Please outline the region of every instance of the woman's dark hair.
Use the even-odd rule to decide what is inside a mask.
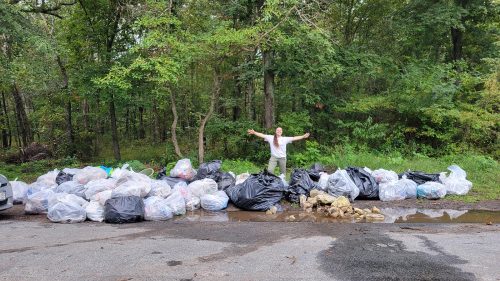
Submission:
[[[274,134],[274,138],[273,142],[276,148],[277,147],[278,148],[279,147],[278,138],[276,134]]]

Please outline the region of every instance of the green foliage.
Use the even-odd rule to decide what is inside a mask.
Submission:
[[[243,173],[257,173],[263,170],[263,167],[260,168],[252,162],[244,160],[224,160],[222,163],[222,170],[225,171],[230,171],[236,174],[237,175]]]
[[[311,129],[312,125],[310,118],[310,115],[306,112],[287,112],[280,116],[281,121],[277,124],[282,128],[285,135],[295,136],[302,135],[307,132]]]
[[[340,156],[325,155],[324,151],[342,151],[348,161],[352,152],[389,154],[387,161],[401,164],[402,159],[419,155],[438,157],[467,153],[484,154],[499,160],[499,107],[500,16],[498,3],[491,1],[438,1],[422,0],[400,1],[299,1],[295,0],[249,1],[170,1],[142,0],[108,1],[76,1],[56,11],[62,18],[22,11],[38,3],[27,1],[0,2],[0,77],[1,107],[0,126],[5,149],[17,148],[21,131],[16,102],[11,94],[14,84],[18,86],[22,100],[19,108],[26,108],[29,127],[35,141],[49,145],[56,157],[65,157],[71,151],[66,130],[68,101],[71,102],[75,155],[80,161],[116,163],[110,143],[110,102],[112,98],[123,161],[136,160],[158,167],[178,160],[171,141],[170,125],[173,119],[171,97],[175,98],[178,112],[177,136],[183,156],[196,159],[198,145],[198,128],[211,103],[212,93],[217,93],[213,117],[207,122],[204,142],[207,159],[239,159],[265,165],[269,157],[269,144],[245,134],[248,127],[262,131],[264,110],[263,73],[268,69],[274,76],[274,114],[285,135],[299,135],[311,131],[312,142],[297,142],[289,146],[290,164],[305,165],[320,159],[338,161]],[[264,70],[263,51],[273,54],[270,67]],[[64,85],[64,71],[68,77],[68,86]]]

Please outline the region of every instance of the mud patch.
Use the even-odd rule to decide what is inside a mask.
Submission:
[[[319,253],[317,257],[320,264],[320,269],[339,280],[476,280],[475,275],[453,266],[467,263],[456,256],[445,253],[437,246],[428,241],[424,241],[425,245],[431,250],[439,255],[432,255],[428,253],[407,251],[402,241],[392,239],[382,234],[370,233],[368,234],[355,234],[339,238],[332,244],[330,248]]]

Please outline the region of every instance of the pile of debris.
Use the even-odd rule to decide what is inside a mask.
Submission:
[[[449,167],[451,174],[429,174],[409,171],[399,175],[392,171],[381,169],[373,171],[367,168],[350,167],[344,170],[340,169],[330,175],[325,172],[321,165],[316,164],[309,169],[296,169],[292,171],[290,183],[266,171],[254,174],[243,173],[237,176],[230,172],[222,172],[221,167],[222,162],[218,160],[201,164],[198,170],[194,169],[189,159],[180,159],[169,173],[164,168],[155,179],[151,179],[152,169],[136,172],[125,165],[119,168],[98,167],[68,168],[48,172],[30,184],[19,181],[11,181],[15,203],[23,203],[27,214],[45,214],[53,222],[72,223],[87,220],[114,223],[125,223],[146,220],[167,220],[190,211],[201,208],[210,211],[219,211],[225,209],[229,202],[244,210],[275,212],[281,209],[279,204],[283,198],[293,203],[299,203],[305,212],[313,212],[313,207],[319,213],[339,219],[346,218],[373,220],[384,219],[377,208],[360,210],[352,207],[350,203],[358,199],[402,200],[415,197],[434,199],[441,198],[447,194],[466,194],[473,184],[466,179],[465,171],[455,165]]]
[[[353,208],[349,200],[345,196],[335,197],[322,191],[314,189],[310,193],[310,198],[303,195],[300,196],[300,207],[306,212],[313,212],[313,208],[316,207],[317,213],[323,214],[334,218],[363,220],[363,219],[376,221],[377,220],[384,220],[384,217],[378,208],[374,207],[371,209],[365,209]]]

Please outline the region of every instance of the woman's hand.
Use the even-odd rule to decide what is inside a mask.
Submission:
[[[254,135],[255,133],[256,132],[252,129],[248,129],[247,132],[249,135]]]
[[[307,133],[303,135],[304,140],[305,139],[309,137],[310,135],[310,133]]]

